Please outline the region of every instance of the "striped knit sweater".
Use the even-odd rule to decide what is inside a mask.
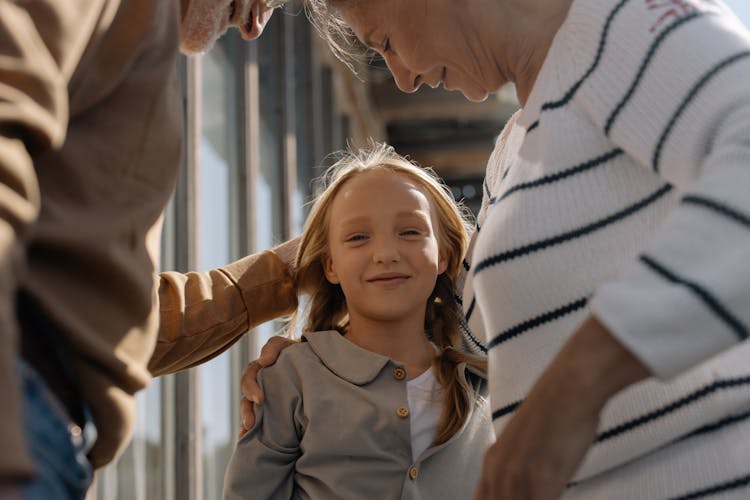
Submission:
[[[462,301],[469,325],[468,344],[488,349],[493,417],[498,434],[548,362],[587,315],[593,313],[658,376],[622,391],[604,409],[598,437],[574,479],[584,492],[585,483],[629,477],[630,484],[610,485],[604,498],[688,497],[707,488],[750,484],[750,343],[746,342],[750,320],[750,34],[719,1],[685,0],[575,0],[549,51],[524,109],[506,126],[488,165],[484,202],[472,251]],[[718,438],[703,437],[707,428],[715,432],[729,424],[744,425],[747,441],[731,452],[717,448]],[[648,470],[664,479],[659,487],[634,484]],[[701,442],[684,438],[698,432]],[[575,498],[578,485],[568,491]]]

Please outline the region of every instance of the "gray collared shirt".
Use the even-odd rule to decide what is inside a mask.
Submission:
[[[494,440],[484,378],[462,364],[458,368],[477,392],[476,402],[463,427],[446,443],[428,448],[418,457],[412,457],[406,382],[402,365],[388,358],[363,349],[348,341],[336,331],[306,333],[301,344],[286,348],[274,365],[261,371],[259,381],[266,396],[265,404],[256,407],[256,424],[238,443],[227,470],[224,489],[224,499],[386,499],[466,499],[472,496],[479,477],[484,451]]]

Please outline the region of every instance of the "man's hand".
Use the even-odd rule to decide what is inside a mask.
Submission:
[[[569,340],[543,373],[509,422],[496,442],[486,453],[482,474],[475,500],[503,499],[512,500],[543,500],[560,498],[566,485],[574,475],[596,435],[600,412],[610,397],[623,388],[650,375],[648,370],[608,332],[604,326],[592,315]]]
[[[265,344],[261,350],[260,357],[247,365],[243,373],[241,381],[241,389],[244,397],[240,400],[241,420],[241,428],[239,432],[239,437],[241,437],[249,431],[253,426],[255,422],[255,416],[253,403],[262,404],[264,396],[262,391],[257,382],[257,376],[260,369],[274,364],[283,349],[297,342],[286,337],[274,336]]]

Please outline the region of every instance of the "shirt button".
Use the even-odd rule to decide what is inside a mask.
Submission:
[[[406,371],[402,368],[401,367],[397,367],[394,371],[393,375],[396,380],[402,380],[404,379],[406,375]]]
[[[416,480],[416,479],[418,476],[419,472],[416,466],[412,466],[409,470],[409,476],[412,480]]]
[[[402,407],[404,406],[400,407],[399,407],[396,412],[398,417],[404,418],[409,416],[409,409],[406,407]]]

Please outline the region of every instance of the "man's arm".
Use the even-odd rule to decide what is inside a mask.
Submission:
[[[567,483],[574,474],[595,437],[601,411],[608,400],[620,390],[650,375],[645,366],[617,341],[595,317],[591,315],[568,341],[540,377],[492,447],[487,451],[476,500],[503,499],[555,499],[560,497]]]
[[[156,347],[149,364],[150,371],[156,376],[192,367],[211,359],[227,349],[251,328],[259,324],[290,313],[297,307],[297,297],[290,269],[298,241],[294,239],[270,250],[246,257],[224,267],[204,273],[163,273],[158,276],[160,320],[159,335]]]

